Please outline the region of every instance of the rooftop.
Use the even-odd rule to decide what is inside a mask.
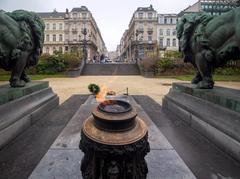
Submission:
[[[148,6],[150,7],[138,7],[136,11],[155,11],[152,5]]]
[[[65,14],[65,12],[58,12],[55,10],[52,12],[38,12],[37,14],[42,18],[64,18]]]
[[[74,8],[70,11],[72,12],[77,12],[88,11],[88,8],[85,6],[80,6],[82,7]]]

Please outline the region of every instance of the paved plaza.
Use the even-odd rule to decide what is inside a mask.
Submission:
[[[48,78],[41,81],[49,81],[49,84],[57,95],[58,95],[60,99],[60,103],[63,103],[67,99],[74,94],[89,94],[88,88],[87,88],[90,83],[95,83],[101,86],[106,86],[110,90],[114,90],[117,94],[121,94],[126,93],[126,87],[130,95],[147,95],[152,98],[160,104],[162,104],[162,99],[168,92],[173,82],[184,82],[182,81],[171,78],[147,78],[140,76],[81,76],[76,78]],[[236,89],[240,89],[240,82],[216,82],[216,86],[221,86]],[[6,83],[8,82],[0,82],[0,85]]]
[[[184,82],[179,80],[167,78],[147,78],[140,76],[81,76],[76,78],[54,78],[44,79],[44,81],[49,81],[50,85],[60,98],[60,103],[63,103],[67,99],[74,94],[89,94],[88,88],[87,88],[90,83],[95,83],[101,86],[106,86],[110,90],[114,90],[117,94],[121,94],[126,93],[126,87],[130,95],[147,95],[152,98],[159,103],[162,104],[162,99],[168,92],[173,82]],[[216,82],[216,86],[220,86],[232,88],[236,89],[240,89],[240,82]]]
[[[114,90],[117,94],[121,94],[126,93],[127,88],[130,95],[147,95],[152,98],[160,104],[162,104],[162,99],[169,91],[173,82],[183,82],[183,81],[171,78],[147,78],[137,75],[139,76],[83,76],[72,78],[46,78],[41,81],[49,81],[49,85],[60,98],[60,104],[61,104],[70,97],[75,94],[89,94],[88,85],[91,83],[97,83],[100,87],[103,86],[110,90]],[[240,82],[235,82],[216,82],[216,86],[220,86],[225,87],[236,89],[240,89]],[[9,82],[0,82],[0,85],[8,83]]]

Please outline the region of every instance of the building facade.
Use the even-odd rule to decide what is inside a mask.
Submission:
[[[43,53],[52,54],[55,52],[53,51],[65,52],[64,37],[64,27],[65,13],[59,12],[58,13],[55,9],[54,11],[50,13],[46,12],[42,13],[38,13],[43,20],[45,24],[45,33],[44,31],[45,37],[43,49]]]
[[[198,0],[198,1],[177,14],[158,14],[151,5],[148,7],[140,7],[134,12],[130,22],[127,30],[123,33],[118,49],[118,53],[122,61],[131,61],[132,59],[141,58],[149,53],[160,50],[166,51],[164,50],[179,51],[179,42],[177,36],[176,28],[178,20],[185,14],[192,13],[204,12],[208,13],[212,15],[219,15],[232,9],[240,5],[240,0]]]
[[[37,13],[41,16],[45,23],[46,28],[45,29],[45,40],[43,49],[43,53],[47,53],[52,54],[56,51],[63,52],[63,53],[67,52],[71,52],[78,51],[82,50],[85,45],[87,52],[87,59],[90,60],[94,58],[99,58],[100,54],[105,54],[107,51],[99,29],[90,11],[84,5],[79,8],[74,8],[69,12],[67,8],[65,12],[59,12],[55,11],[51,13],[46,12],[42,13]]]
[[[125,61],[130,61],[134,60],[138,58],[142,58],[149,53],[154,53],[157,47],[157,13],[151,5],[148,7],[140,7],[134,12],[128,27],[129,27],[124,33],[120,43],[121,54],[121,58],[125,59]]]
[[[177,14],[158,14],[158,18],[157,33],[157,38],[160,51],[161,50],[167,50],[178,51],[179,49],[179,43],[177,38],[176,25],[178,21],[178,17]]]
[[[185,14],[189,13],[204,12],[208,13],[212,15],[219,15],[232,9],[240,5],[239,1],[237,0],[199,0],[194,4],[188,7],[182,11],[178,14],[179,17],[183,16]]]

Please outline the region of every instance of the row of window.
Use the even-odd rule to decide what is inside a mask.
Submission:
[[[158,17],[158,23],[161,24],[176,24],[178,22],[178,18],[174,18],[162,17]]]
[[[234,7],[230,5],[226,5],[214,4],[203,4],[200,6],[204,9],[209,9],[224,10],[229,10],[233,8]]]
[[[149,12],[148,14],[147,12],[147,17],[148,19],[152,19],[153,17],[153,13]],[[138,14],[138,18],[141,19],[143,19],[143,12],[139,12]]]
[[[45,39],[46,42],[51,41],[56,42],[57,41],[61,41],[59,42],[63,41],[63,35],[62,34],[56,35],[57,34],[49,35],[51,34],[46,34]],[[58,35],[58,40],[57,38]],[[52,39],[51,37],[52,35]]]
[[[62,53],[64,49],[65,52],[69,51],[67,50],[73,51],[79,48],[75,46],[76,47],[71,47],[70,50],[68,46],[63,46],[65,47],[61,46],[47,46],[43,48],[43,53],[50,54],[51,54],[57,51],[57,52],[61,52]]]
[[[50,24],[52,23],[47,23],[46,26],[46,30],[63,30],[63,24],[62,23],[56,24],[57,23]]]
[[[177,39],[173,38],[175,39],[172,39],[172,43],[170,38],[167,38],[165,44],[166,42],[166,46],[169,47],[174,46],[172,47],[177,47]],[[160,47],[164,47],[164,38],[160,38],[159,41],[159,43]]]
[[[73,13],[72,16],[72,18],[81,18],[79,17],[86,18],[87,17],[87,13],[80,13],[82,14],[78,13]]]
[[[59,46],[61,47],[54,47],[56,46],[50,47],[47,46],[45,49],[46,50],[42,52],[49,54],[51,51],[52,49],[52,52],[58,51],[59,52],[63,52],[63,47]]]
[[[168,36],[172,36],[170,35],[176,36],[176,29],[159,29],[159,35],[161,36],[165,35]]]

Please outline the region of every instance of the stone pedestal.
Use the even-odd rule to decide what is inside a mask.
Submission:
[[[139,140],[130,144],[120,145],[108,145],[99,143],[94,141],[89,138],[82,132],[80,146],[85,155],[84,156],[81,163],[81,167],[82,175],[84,179],[98,179],[102,178],[107,179],[146,179],[148,171],[147,164],[144,158],[150,150],[149,145],[147,138],[147,134]]]
[[[109,100],[99,104],[99,106],[93,110],[92,115],[94,115],[90,117],[84,122],[81,134],[80,149],[85,153],[81,163],[81,168],[83,179],[146,179],[148,171],[146,162],[144,158],[150,150],[148,139],[147,127],[143,120],[137,117],[136,109],[132,108],[129,103],[118,100]]]
[[[59,98],[52,90],[49,86],[48,82],[31,82],[26,84],[26,86],[21,88],[12,88],[8,85],[4,85],[0,87],[0,115],[1,113],[0,122],[0,148],[7,144],[7,143],[18,135],[32,124],[43,116],[48,112],[59,105]]]
[[[220,87],[214,87],[214,89],[196,89],[195,85],[183,83],[173,83],[173,86],[163,100],[163,109],[174,114],[178,117],[185,121],[193,128],[199,132],[217,145],[223,150],[231,155],[235,158],[240,161],[240,90],[238,90]]]

